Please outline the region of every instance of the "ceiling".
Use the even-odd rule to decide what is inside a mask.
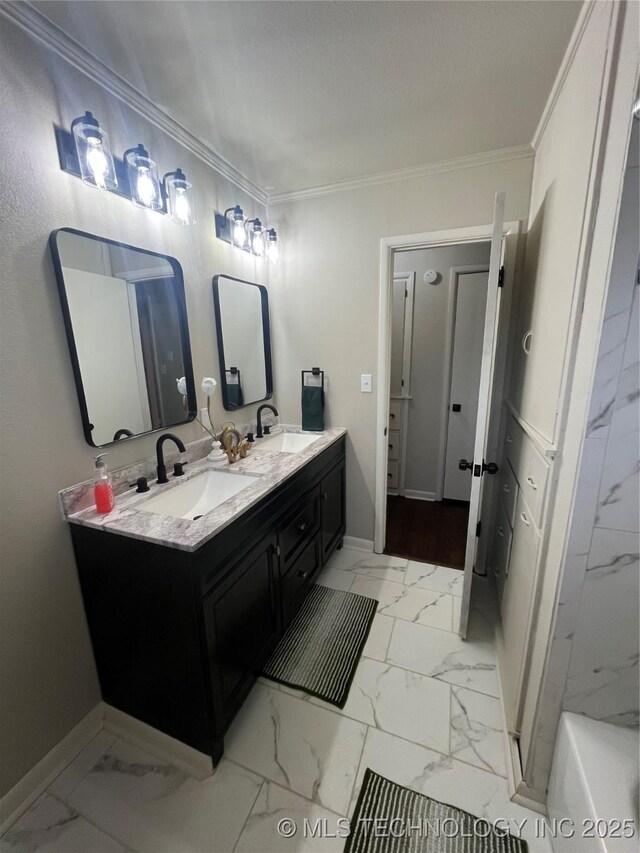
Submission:
[[[582,2],[552,0],[380,2],[316,2],[312,0],[253,2],[182,2],[147,0],[53,2],[33,3],[46,16],[160,106],[263,189],[276,194],[531,142]]]

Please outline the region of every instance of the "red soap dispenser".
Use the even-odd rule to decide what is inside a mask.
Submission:
[[[100,454],[95,459],[94,494],[94,498],[97,512],[101,514],[106,514],[112,511],[115,505],[115,501],[110,474],[107,471],[105,463],[102,457],[107,454]]]

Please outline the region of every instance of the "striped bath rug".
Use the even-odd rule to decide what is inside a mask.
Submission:
[[[350,825],[350,832],[343,853],[527,853],[527,842],[508,833],[505,820],[494,827],[487,821],[455,807],[440,802],[391,781],[366,768],[361,790]]]
[[[360,656],[368,635],[378,602],[370,598],[318,585],[314,585],[298,613],[283,636],[263,670],[264,676],[275,681],[304,691],[338,707],[344,707]]]

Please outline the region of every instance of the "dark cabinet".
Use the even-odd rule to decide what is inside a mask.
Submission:
[[[279,620],[275,599],[275,584],[274,561],[277,556],[277,535],[271,534],[266,536],[230,570],[228,574],[203,600],[203,606],[208,662],[211,678],[216,716],[223,724],[227,722],[252,683],[252,674],[258,671],[277,643]]]
[[[324,562],[343,538],[345,530],[345,466],[341,465],[335,467],[323,477],[320,484],[322,525],[321,524],[323,558]]]
[[[335,548],[340,546],[345,532],[345,445],[342,437],[195,552],[188,552],[74,524],[71,529],[80,580],[104,701],[209,755],[217,762],[222,755],[224,734],[276,644],[302,604],[311,584]]]

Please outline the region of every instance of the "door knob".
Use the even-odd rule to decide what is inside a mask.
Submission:
[[[492,475],[496,474],[498,472],[499,468],[497,464],[493,462],[486,464],[483,460],[482,469],[483,473],[488,473]]]
[[[473,466],[473,460],[469,461],[468,462],[465,458],[459,460],[459,467],[460,471],[471,470]]]

